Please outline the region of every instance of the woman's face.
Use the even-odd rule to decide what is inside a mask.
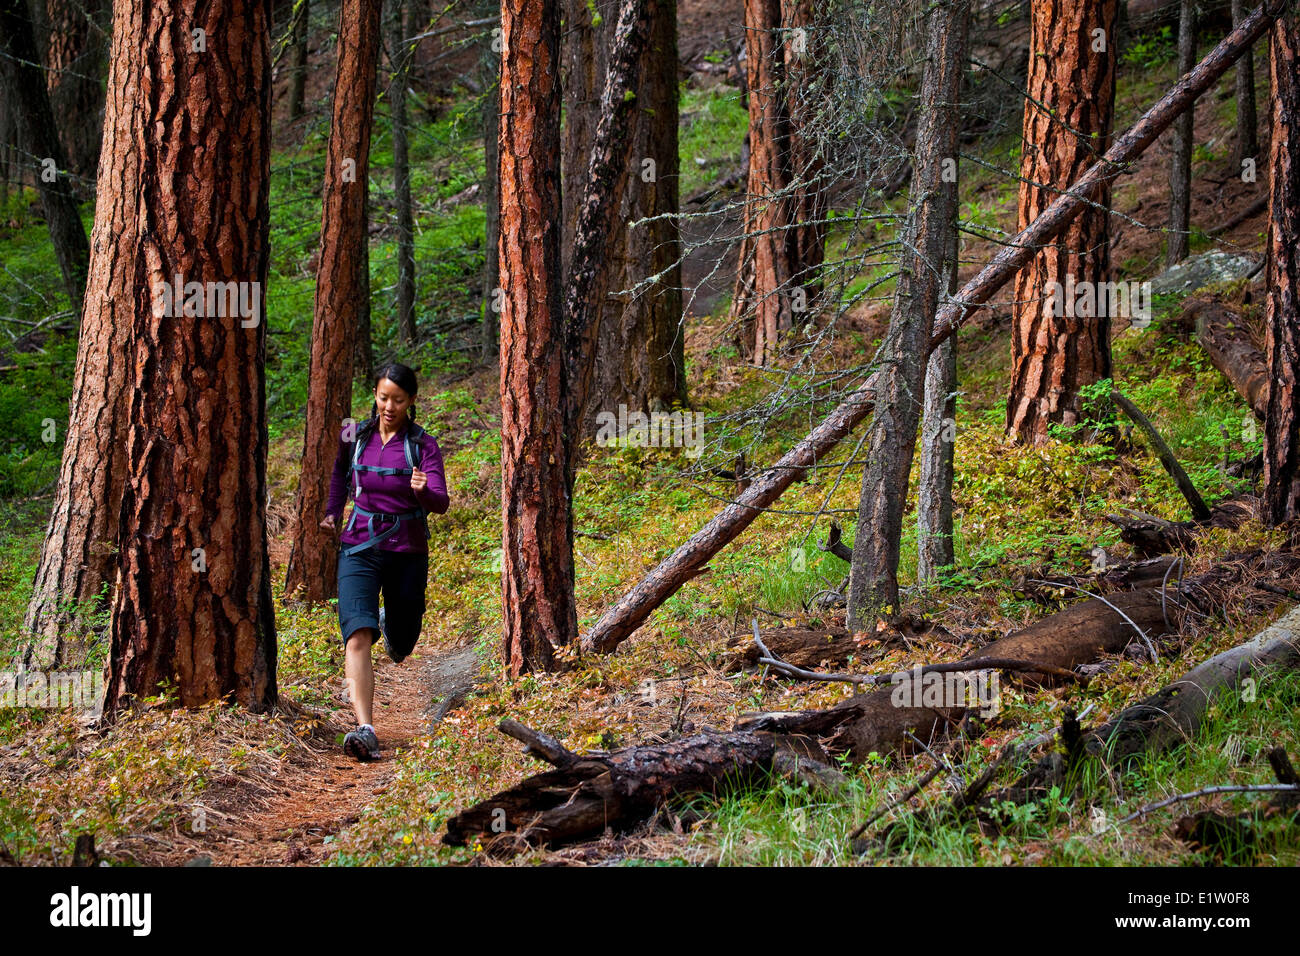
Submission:
[[[380,421],[387,427],[394,427],[407,416],[407,411],[413,403],[413,398],[399,386],[390,380],[382,378],[376,387],[375,398]]]

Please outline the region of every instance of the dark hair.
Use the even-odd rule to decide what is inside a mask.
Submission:
[[[374,375],[373,384],[376,389],[382,380],[390,380],[414,399],[418,392],[418,384],[415,372],[410,367],[397,363],[389,363],[379,368]],[[358,428],[356,440],[363,447],[378,426],[378,412],[377,403],[373,402],[370,417]],[[412,423],[416,417],[413,404],[408,410],[408,417]]]

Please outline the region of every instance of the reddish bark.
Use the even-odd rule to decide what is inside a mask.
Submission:
[[[1011,437],[1036,444],[1047,440],[1049,423],[1075,424],[1080,418],[1079,393],[1083,387],[1111,376],[1110,317],[1104,303],[1078,310],[1092,314],[1073,315],[1072,287],[1107,281],[1109,269],[1109,186],[1102,183],[1092,199],[1097,204],[1080,212],[1054,245],[1043,248],[1016,278],[1013,312],[1011,387],[1007,405],[1007,428]],[[1033,7],[1029,72],[1020,173],[1019,229],[1035,221],[1069,184],[1078,180],[1109,146],[1114,90],[1117,0],[1038,0]],[[1052,296],[1055,283],[1065,291],[1062,297]],[[1105,51],[1093,49],[1104,37]]]
[[[795,81],[808,70],[810,3],[806,0],[745,0],[746,47],[750,148],[743,237],[740,243],[731,315],[740,325],[740,344],[755,365],[766,365],[775,358],[781,336],[792,327],[801,311],[810,307],[819,289],[824,228],[819,225],[791,228],[795,224],[819,217],[823,207],[819,192],[809,181],[817,172],[810,141],[803,133],[804,91]]]
[[[367,206],[369,149],[376,87],[381,3],[377,0],[345,0],[340,9],[339,48],[331,129],[323,190],[321,238],[314,310],[304,446],[295,512],[296,523],[285,583],[286,595],[309,601],[326,601],[337,588],[338,545],[334,534],[321,528],[340,431],[351,412],[351,391],[354,374],[369,374],[369,369],[354,367],[360,325],[369,312],[369,284]]]
[[[121,499],[106,706],[158,693],[165,682],[173,682],[181,703],[188,706],[228,696],[257,711],[275,704],[276,645],[265,521],[267,436],[264,387],[265,349],[264,291],[269,252],[270,75],[270,0],[249,4],[223,0],[133,0],[116,4],[113,29],[114,76],[128,92],[114,101],[111,127],[131,130],[141,175],[123,188],[140,221],[149,225],[133,255],[119,265],[150,282],[120,318],[127,324],[130,401],[126,439],[127,475]],[[159,285],[179,275],[184,283],[236,283],[249,311],[217,315],[210,285],[202,315],[194,313],[188,291],[184,309],[160,296]],[[196,30],[221,52],[192,50]]]
[[[963,321],[991,299],[1032,257],[1035,248],[1056,238],[1102,187],[1117,178],[1165,129],[1230,67],[1238,55],[1268,30],[1274,15],[1261,6],[1143,115],[1080,180],[1072,184],[1030,226],[1011,238],[983,269],[962,287],[950,303],[939,309],[926,355],[958,329]],[[639,628],[656,607],[703,570],[708,560],[745,530],[759,514],[868,415],[873,407],[878,375],[872,374],[846,397],[825,419],[770,469],[755,478],[748,488],[610,607],[582,639],[583,651],[610,651]]]
[[[500,236],[499,255],[504,307],[500,315],[500,359],[502,411],[502,577],[504,657],[511,675],[553,668],[555,648],[573,637],[577,629],[565,420],[568,387],[560,276],[560,136],[561,92],[559,81],[560,0],[504,0],[501,8],[503,52],[499,141]]]
[[[1300,17],[1289,11],[1274,22],[1270,35],[1271,117],[1269,222],[1266,245],[1267,274],[1266,327],[1265,349],[1271,386],[1268,397],[1264,444],[1265,518],[1272,525],[1300,518],[1300,308]]]

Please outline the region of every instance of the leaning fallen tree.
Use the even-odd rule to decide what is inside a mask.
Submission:
[[[1185,75],[1078,180],[1026,228],[1008,240],[986,266],[937,312],[927,355],[985,303],[1030,260],[1038,249],[1056,239],[1083,209],[1096,202],[1103,189],[1122,174],[1171,123],[1197,100],[1268,28],[1277,15],[1262,5],[1249,15],[1193,69]],[[637,630],[657,607],[691,579],[702,573],[708,561],[742,532],[795,481],[799,479],[873,410],[877,373],[872,372],[826,419],[767,471],[755,478],[745,491],[607,610],[580,642],[583,652],[608,652]]]

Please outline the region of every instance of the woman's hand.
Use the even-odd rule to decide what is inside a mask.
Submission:
[[[330,532],[333,534],[337,534],[337,517],[328,514],[319,524],[320,528]]]
[[[418,492],[426,489],[428,482],[426,473],[418,469],[413,469],[410,484],[412,489]]]

